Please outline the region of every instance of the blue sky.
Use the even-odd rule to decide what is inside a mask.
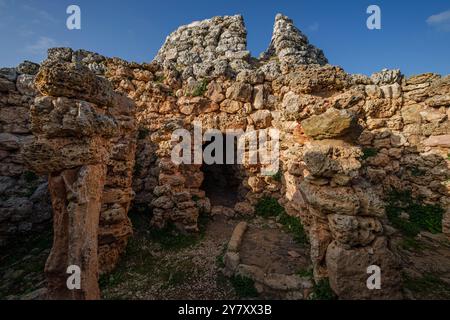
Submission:
[[[331,64],[342,66],[347,72],[370,74],[384,68],[399,68],[407,75],[430,72],[450,75],[450,0],[409,1],[405,0],[347,0],[343,1],[279,0],[156,0],[152,1],[134,0],[123,1],[115,0],[70,0],[0,0],[0,66],[13,66],[25,59],[39,62],[45,58],[47,47],[67,46],[95,51],[107,56],[117,56],[131,61],[150,62],[163,43],[166,36],[180,25],[218,15],[243,14],[248,32],[248,48],[255,57],[267,48],[270,41],[275,14],[280,12],[294,19],[295,23],[309,38],[312,43],[324,51]],[[82,29],[69,31],[66,27],[66,9],[71,3],[80,6],[82,15]],[[382,30],[369,30],[366,26],[367,15],[366,10],[370,4],[380,5],[382,15]]]

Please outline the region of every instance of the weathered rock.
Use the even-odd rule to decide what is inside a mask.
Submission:
[[[49,181],[49,187],[52,198],[54,221],[54,244],[46,265],[45,270],[47,277],[48,299],[100,299],[100,294],[98,283],[98,258],[97,253],[98,225],[101,202],[102,191],[106,178],[106,167],[102,164],[74,169],[66,170],[57,175],[51,175]],[[67,286],[67,269],[72,266],[77,266],[81,271],[81,290],[70,290]]]
[[[259,110],[249,116],[252,120],[255,127],[259,129],[263,129],[271,126],[272,116],[270,111],[268,110]]]
[[[34,63],[30,61],[23,61],[17,68],[17,72],[21,74],[31,75],[35,75],[38,73],[40,66],[39,64]]]
[[[332,108],[320,116],[313,116],[307,119],[302,121],[302,126],[305,133],[308,136],[315,139],[328,139],[332,138],[341,137],[349,133],[353,130],[356,130],[357,123],[355,118],[352,114],[345,110],[339,110]]]
[[[325,214],[357,215],[360,208],[360,200],[354,192],[352,188],[348,187],[323,188],[305,182],[300,184],[300,190],[309,204],[320,211]]]
[[[38,90],[43,94],[48,96],[74,98],[80,100],[84,100],[102,106],[114,107],[120,110],[124,110],[131,109],[132,105],[126,98],[121,95],[114,92],[108,81],[102,78],[98,77],[85,66],[78,63],[73,63],[63,62],[56,60],[47,60],[41,67],[39,72],[36,77],[35,83]]]
[[[227,75],[231,72],[237,73],[240,71],[249,67],[247,61],[249,57],[249,53],[246,49],[246,32],[242,16],[237,15],[235,16],[215,17],[211,19],[195,22],[185,26],[180,27],[167,38],[165,43],[156,56],[155,60],[163,65],[178,65],[181,69],[184,78],[191,76],[198,78],[204,78],[210,76]]]
[[[235,205],[234,210],[237,214],[240,214],[246,216],[251,216],[254,214],[255,210],[253,206],[248,202],[240,202]]]
[[[228,244],[228,251],[231,252],[238,252],[244,234],[248,227],[248,224],[245,222],[240,222],[235,228]]]
[[[237,82],[230,86],[226,92],[226,98],[229,99],[244,102],[249,102],[252,96],[253,91],[253,87],[250,84]]]
[[[5,92],[14,91],[16,88],[15,83],[6,79],[0,77],[0,92]]]
[[[323,65],[329,62],[328,61],[321,50],[309,44],[307,37],[298,29],[294,25],[292,20],[287,17],[277,13],[271,42],[269,47],[263,57],[268,60],[270,57],[277,56],[283,63],[296,65],[301,64],[318,64]]]
[[[352,176],[356,175],[361,166],[360,161],[357,159],[363,154],[359,148],[338,140],[324,140],[322,141],[313,141],[305,145],[303,157],[307,168],[313,176],[320,177],[332,177],[338,174]]]
[[[349,248],[357,246],[365,246],[371,243],[375,239],[377,235],[381,234],[383,230],[381,223],[377,219],[364,217],[360,217],[341,215],[329,215],[328,217],[330,229],[334,239],[342,246]]]
[[[450,148],[450,135],[442,135],[440,136],[432,136],[425,140],[424,143],[425,146],[433,147],[437,147]]]
[[[342,299],[385,299],[389,300],[394,299],[401,299],[402,295],[400,291],[401,279],[398,269],[398,264],[393,254],[387,248],[386,239],[382,238],[377,238],[373,245],[369,247],[346,249],[340,246],[335,242],[331,243],[327,250],[326,259],[326,264],[329,271],[330,284],[334,292]],[[374,264],[381,268],[381,276],[382,278],[380,290],[369,290],[367,286],[367,280],[369,276],[366,269]]]
[[[17,72],[16,68],[0,68],[0,78],[3,78],[11,82],[15,82],[17,78]]]
[[[382,71],[378,73],[374,73],[371,77],[371,81],[375,84],[377,85],[392,84],[400,82],[402,78],[402,75],[399,69],[393,70],[383,69]]]

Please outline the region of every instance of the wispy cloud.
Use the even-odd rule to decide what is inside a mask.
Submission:
[[[45,10],[34,7],[27,4],[22,4],[22,9],[26,11],[31,12],[35,18],[33,22],[39,23],[43,22],[56,23],[59,21],[55,17]]]
[[[19,36],[24,37],[30,37],[35,35],[36,33],[35,31],[31,29],[26,26],[22,25],[24,26],[19,27],[17,31],[19,35]]]
[[[36,42],[26,46],[24,50],[26,53],[34,55],[45,55],[46,52],[49,48],[56,47],[60,46],[56,40],[48,37],[42,36],[37,39]]]
[[[428,17],[426,21],[428,25],[432,26],[441,31],[445,31],[450,32],[450,10],[448,10]]]

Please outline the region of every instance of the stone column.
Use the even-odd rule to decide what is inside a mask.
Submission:
[[[311,254],[316,279],[329,278],[331,288],[341,299],[392,299],[401,298],[400,289],[400,276],[397,262],[388,245],[388,239],[384,233],[383,222],[386,218],[383,202],[377,196],[372,187],[360,174],[362,152],[360,147],[353,144],[350,135],[357,130],[352,113],[330,109],[326,113],[312,117],[302,122],[303,129],[312,140],[306,143],[303,152],[304,178],[299,187],[307,206],[311,220],[310,234],[311,244]],[[381,268],[381,289],[368,289],[367,280],[371,275],[371,265]]]
[[[40,93],[30,110],[32,127],[34,138],[23,147],[23,157],[28,167],[39,174],[49,174],[49,189],[52,200],[54,219],[54,244],[45,268],[48,282],[48,299],[100,299],[100,292],[98,284],[99,267],[99,256],[104,270],[112,270],[131,233],[130,222],[126,216],[132,196],[131,186],[131,173],[134,155],[135,124],[133,116],[134,105],[126,98],[114,92],[110,84],[105,79],[98,77],[82,64],[63,60],[58,57],[44,62],[36,78],[36,86]],[[79,267],[81,284],[80,288],[68,288],[67,279],[75,274],[66,273],[71,266]]]
[[[106,165],[91,165],[73,169],[65,170],[58,174],[50,174],[49,179],[49,187],[52,199],[54,226],[54,243],[45,267],[45,272],[47,277],[48,299],[100,299],[100,294],[98,283],[98,262],[97,247],[99,215],[101,206],[101,198],[106,175]],[[81,284],[80,290],[68,290],[67,280],[70,275],[67,271],[68,266],[76,266],[80,268]]]

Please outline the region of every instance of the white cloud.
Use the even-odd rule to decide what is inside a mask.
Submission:
[[[450,33],[450,10],[448,10],[428,17],[426,21],[428,25],[432,26],[442,31],[449,31]]]
[[[37,41],[31,44],[26,46],[24,51],[27,53],[35,55],[45,55],[46,51],[50,48],[59,46],[57,41],[51,38],[43,36],[38,38]]]

